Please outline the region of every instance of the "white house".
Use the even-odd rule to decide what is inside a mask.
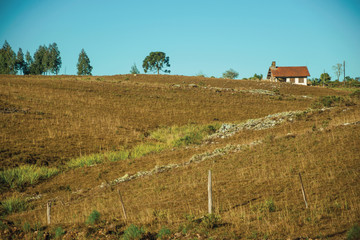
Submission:
[[[285,82],[302,85],[307,85],[308,81],[307,77],[310,76],[308,69],[306,66],[291,67],[280,67],[276,66],[276,62],[274,61],[273,61],[271,66],[270,67],[267,75],[267,79],[271,81],[280,82]]]

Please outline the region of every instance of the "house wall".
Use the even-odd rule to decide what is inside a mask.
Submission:
[[[300,81],[302,81],[298,79],[300,78],[293,78],[287,77],[286,80],[287,83],[291,83],[301,85],[305,85],[306,87],[307,83],[307,77],[301,77],[303,78],[303,82],[301,84]]]

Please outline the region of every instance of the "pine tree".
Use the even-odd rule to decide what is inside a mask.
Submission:
[[[91,72],[93,68],[90,64],[90,60],[86,53],[84,49],[82,49],[79,55],[77,66],[77,74],[80,75],[92,75]]]
[[[24,75],[29,75],[30,73],[31,66],[33,62],[33,60],[29,51],[27,51],[25,57],[25,61],[26,59],[23,70]]]
[[[49,67],[49,71],[52,73],[57,75],[60,70],[62,63],[59,50],[56,43],[54,43],[49,45],[48,51]]]
[[[131,68],[130,73],[133,74],[139,74],[140,72],[137,67],[135,63],[134,64]]]
[[[19,48],[18,52],[16,57],[15,66],[16,71],[20,71],[20,75],[22,73],[24,73],[25,64],[24,55],[21,48]]]
[[[47,71],[48,69],[47,51],[47,47],[45,45],[43,46],[39,46],[39,47],[35,53],[34,55],[34,59],[30,67],[30,73],[32,74],[36,74],[40,75]]]
[[[3,46],[0,50],[0,74],[14,74],[16,73],[15,64],[16,59],[16,55],[7,41],[5,41]]]

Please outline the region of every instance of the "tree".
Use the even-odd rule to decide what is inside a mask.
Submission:
[[[84,49],[82,49],[79,55],[77,66],[77,74],[80,75],[92,75],[91,72],[93,68],[90,64],[90,60],[86,53]]]
[[[260,74],[259,75],[255,73],[254,76],[249,78],[251,80],[262,80],[263,76],[264,75]]]
[[[336,76],[337,76],[337,80],[339,81],[340,76],[342,73],[343,69],[342,66],[343,68],[342,64],[338,63],[332,67],[334,71]]]
[[[311,84],[311,86],[316,86],[321,84],[321,80],[318,78],[314,78],[310,79],[309,77],[309,81]]]
[[[151,71],[156,72],[156,70],[158,75],[160,71],[162,71],[166,73],[170,73],[170,70],[163,70],[163,68],[168,67],[170,67],[169,58],[164,52],[151,52],[143,61],[143,66],[142,64],[145,73],[147,73],[147,71]]]
[[[2,48],[0,50],[0,74],[14,74],[16,73],[15,64],[16,59],[16,55],[7,41],[5,41]]]
[[[238,77],[239,75],[239,73],[234,70],[230,68],[230,69],[225,72],[222,74],[223,78],[232,79],[234,79]]]
[[[62,63],[59,50],[56,43],[52,43],[54,44],[50,44],[48,50],[48,59],[47,59],[49,62],[48,67],[50,72],[57,75],[61,67]]]
[[[328,85],[329,81],[330,83],[331,78],[328,73],[325,73],[325,72],[321,74],[320,79],[321,84],[324,86]]]
[[[33,58],[31,56],[29,51],[27,51],[25,57],[25,61],[26,59],[23,70],[24,75],[29,75],[30,73],[30,68],[33,62]]]
[[[22,71],[20,72],[24,73],[25,64],[24,55],[21,48],[19,48],[18,52],[16,57],[15,66],[16,71]]]
[[[131,68],[130,73],[133,74],[140,74],[140,72],[137,67],[135,63],[134,64]]]
[[[44,44],[43,46],[39,46],[39,47],[34,54],[34,56],[32,64],[30,66],[30,74],[33,74],[40,75],[47,71],[48,71],[48,65],[49,67],[48,60],[48,56],[47,52],[48,52],[47,48]]]

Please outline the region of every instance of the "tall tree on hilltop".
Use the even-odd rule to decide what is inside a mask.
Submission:
[[[77,66],[77,74],[80,75],[92,75],[91,72],[93,68],[90,64],[90,60],[86,53],[84,49],[82,49],[79,55]]]
[[[33,59],[29,51],[27,51],[25,57],[25,62],[23,70],[24,75],[29,75],[30,73],[30,69],[33,62]]]
[[[24,59],[24,55],[21,48],[19,48],[18,52],[16,57],[15,66],[16,71],[20,71],[20,75],[22,73],[24,73],[25,64],[26,64]]]
[[[33,74],[40,75],[47,71],[48,63],[47,48],[44,44],[43,46],[40,46],[34,54],[33,62],[32,63],[30,67],[30,73]]]
[[[16,72],[15,66],[16,56],[15,52],[12,49],[10,45],[7,41],[5,41],[3,46],[0,50],[0,74],[15,74]]]
[[[49,65],[48,63],[49,71],[52,73],[57,75],[60,70],[62,63],[61,57],[60,56],[60,52],[58,48],[56,43],[52,43],[54,44],[50,44],[48,50],[48,57]]]
[[[170,73],[170,70],[163,70],[163,68],[168,67],[170,67],[169,58],[164,52],[151,52],[143,61],[143,66],[142,64],[145,73],[147,73],[147,71],[150,71],[157,72],[158,75],[160,71],[162,71],[166,73]]]

